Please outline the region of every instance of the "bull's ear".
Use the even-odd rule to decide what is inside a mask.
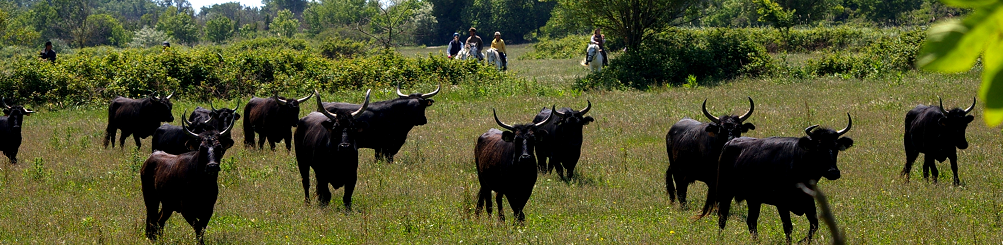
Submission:
[[[810,151],[815,149],[816,147],[814,140],[811,139],[807,137],[801,137],[798,142],[798,147]]]
[[[514,139],[514,133],[510,131],[504,131],[502,135],[502,140],[506,142],[512,142]]]
[[[425,101],[425,105],[426,107],[431,106],[432,106],[435,101],[432,99],[426,99]]]
[[[594,122],[595,121],[593,117],[589,116],[585,116],[583,121],[584,121],[583,125],[587,125],[591,122]]]
[[[849,148],[853,145],[853,141],[851,138],[847,137],[842,137],[838,139],[836,143],[840,151],[843,151]]]
[[[222,138],[220,140],[221,145],[225,148],[223,149],[228,149],[232,147],[233,146],[235,142],[232,139]]]
[[[720,129],[720,126],[715,123],[709,123],[705,130],[710,133],[718,133]]]
[[[973,121],[974,120],[974,116],[970,115],[968,115],[964,118],[965,122],[965,123],[969,123]]]
[[[744,133],[749,131],[750,130],[755,130],[755,125],[751,123],[744,123],[742,132]]]
[[[9,116],[11,112],[11,110],[9,109],[3,109],[3,112],[4,116]]]

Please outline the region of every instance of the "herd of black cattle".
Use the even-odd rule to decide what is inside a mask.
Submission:
[[[779,211],[787,241],[791,241],[792,226],[789,214],[805,215],[809,222],[808,241],[818,228],[815,201],[797,185],[822,179],[836,180],[841,176],[837,164],[837,155],[853,145],[853,139],[843,136],[853,127],[850,114],[845,129],[835,130],[814,125],[805,129],[802,137],[750,138],[741,135],[756,127],[747,121],[755,110],[755,103],[749,97],[750,109],[742,116],[726,115],[717,117],[707,112],[705,99],[701,110],[710,123],[685,118],[674,124],[666,135],[666,149],[670,163],[666,173],[666,189],[671,199],[685,205],[688,185],[698,180],[708,184],[707,198],[699,217],[707,216],[717,206],[720,229],[726,225],[732,200],[748,202],[748,230],[755,237],[760,205],[773,204]],[[415,126],[426,124],[425,109],[435,102],[430,98],[440,92],[403,94],[398,87],[396,99],[370,103],[368,91],[362,104],[322,102],[318,92],[297,100],[278,96],[251,99],[244,108],[245,147],[255,148],[255,133],[259,138],[256,146],[263,149],[266,139],[273,151],[278,141],[284,141],[288,151],[293,143],[304,190],[304,200],[309,203],[309,170],[313,168],[317,185],[317,200],[323,207],[330,202],[331,194],[327,187],[344,188],[343,204],[349,210],[357,178],[358,148],[373,148],[376,159],[390,162],[406,141],[407,134]],[[123,131],[118,144],[124,148],[125,139],[132,134],[138,148],[141,139],[152,135],[152,153],[141,168],[141,186],[147,211],[146,236],[155,240],[172,213],[179,212],[193,228],[199,241],[212,215],[218,192],[217,178],[222,157],[234,143],[231,136],[233,124],[241,117],[236,108],[197,107],[178,127],[160,123],[173,121],[171,94],[165,97],[151,96],[141,99],[118,97],[111,102],[104,146],[113,145],[117,130]],[[491,193],[495,192],[499,218],[503,220],[502,201],[505,196],[519,222],[525,219],[523,209],[531,195],[539,172],[550,173],[556,168],[562,179],[573,178],[583,142],[582,128],[595,120],[588,113],[593,105],[589,102],[583,110],[543,108],[530,124],[504,124],[494,113],[494,120],[503,130],[492,128],[478,138],[475,149],[475,161],[480,185],[475,212],[479,214],[486,204],[488,215],[492,213]],[[965,130],[974,117],[968,114],[975,106],[975,100],[967,109],[920,105],[906,113],[904,140],[907,162],[901,173],[908,179],[912,165],[920,153],[924,153],[923,174],[926,179],[932,171],[935,182],[939,174],[934,162],[950,159],[955,185],[959,184],[956,150],[968,148]],[[0,120],[0,150],[16,165],[23,118],[35,112],[19,105],[9,106],[1,99],[4,115]],[[317,111],[299,119],[299,105],[316,96]]]

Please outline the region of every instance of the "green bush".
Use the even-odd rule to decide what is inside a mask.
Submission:
[[[352,41],[342,38],[330,38],[322,42],[320,47],[322,55],[328,58],[336,59],[345,58],[351,58],[357,55],[363,54],[366,51],[367,47],[366,43]]]
[[[538,42],[532,45],[533,50],[525,53],[518,58],[521,59],[563,59],[580,58],[584,59],[587,46],[588,47],[590,35],[571,35],[558,39],[549,39],[543,38]]]

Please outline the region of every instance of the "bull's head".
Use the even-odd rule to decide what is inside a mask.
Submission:
[[[4,115],[8,117],[7,120],[8,126],[12,130],[16,131],[20,131],[23,121],[23,116],[30,116],[34,111],[27,109],[20,105],[10,106],[5,103],[5,98],[0,98],[0,102],[4,107],[3,111]]]
[[[714,137],[717,137],[726,141],[743,136],[742,134],[755,129],[755,126],[751,123],[744,123],[751,116],[754,111],[755,106],[751,97],[748,97],[750,108],[745,114],[737,117],[729,115],[718,117],[713,116],[707,111],[706,106],[707,100],[705,99],[702,105],[702,112],[712,122],[706,127],[706,131]]]
[[[358,110],[350,112],[346,112],[339,110],[332,112],[325,109],[319,93],[315,91],[318,109],[316,109],[329,119],[322,123],[332,137],[340,136],[339,144],[336,149],[339,151],[346,150],[357,150],[357,146],[355,143],[355,134],[362,131],[367,127],[367,123],[356,121],[368,107],[371,90],[367,90],[364,102]]]
[[[182,120],[183,127],[186,133],[190,138],[199,142],[197,159],[196,160],[199,167],[203,167],[206,174],[217,174],[220,170],[220,162],[227,148],[233,145],[234,143],[230,135],[233,123],[231,120],[230,126],[220,131],[213,129],[208,130],[197,134],[192,132],[187,124],[186,120]],[[202,165],[204,161],[204,168]]]
[[[165,97],[161,97],[154,95],[150,95],[149,100],[151,102],[152,108],[148,108],[153,111],[153,115],[157,115],[159,117],[158,120],[164,122],[173,122],[174,118],[172,113],[173,105],[170,100],[174,94],[172,93]]]
[[[212,125],[214,118],[211,113],[207,119],[203,116],[199,116],[194,110],[189,116],[187,120],[182,119],[183,122],[187,123],[186,129],[197,134],[206,131],[210,129],[216,129]],[[182,115],[188,114],[186,110],[185,110]]]
[[[272,98],[277,102],[281,109],[280,110],[283,118],[287,119],[290,125],[296,125],[299,118],[299,104],[311,98],[314,94],[309,95],[300,99],[291,99],[278,96],[277,92]]]
[[[211,115],[217,120],[219,120],[217,124],[216,123],[216,128],[223,128],[231,126],[225,123],[228,122],[235,121],[241,118],[237,112],[241,103],[238,99],[236,106],[233,109],[227,108],[216,109],[210,100],[211,111],[212,111]]]
[[[851,129],[852,125],[852,119],[847,112],[848,119],[848,123],[846,127],[838,131],[826,128],[818,128],[820,125],[814,125],[805,129],[806,136],[800,138],[798,142],[799,147],[807,151],[810,157],[810,161],[817,163],[811,171],[813,173],[821,173],[821,176],[831,180],[839,179],[841,175],[837,165],[837,159],[839,151],[843,151],[852,146],[854,141],[848,137],[840,137]]]
[[[544,135],[549,133],[545,130],[539,128],[548,123],[554,118],[553,114],[549,115],[545,120],[534,124],[527,124],[509,125],[501,122],[498,118],[495,110],[493,108],[494,118],[499,126],[508,131],[504,131],[501,138],[506,142],[510,142],[514,144],[514,162],[522,164],[531,164],[536,167],[536,159],[534,156],[535,148],[535,144],[543,142],[543,137],[537,137],[537,134]]]
[[[425,115],[425,109],[433,104],[435,102],[430,98],[437,94],[441,89],[441,85],[437,85],[437,89],[430,93],[425,94],[419,93],[414,93],[409,95],[403,94],[400,90],[400,83],[398,83],[396,91],[400,99],[407,99],[407,111],[405,114],[407,118],[412,118],[416,121],[410,122],[414,125],[423,125],[427,123],[427,119]]]
[[[594,118],[590,116],[585,116],[586,112],[587,114],[591,108],[591,102],[587,99],[587,106],[583,109],[579,111],[574,110],[569,108],[563,108],[560,110],[554,111],[559,117],[558,125],[575,126],[583,126],[588,124],[594,121]]]
[[[976,104],[976,100],[973,96],[973,103],[966,109],[955,108],[948,111],[945,110],[941,99],[938,97],[940,100],[940,110],[944,117],[938,119],[938,124],[945,129],[943,132],[951,143],[959,149],[966,149],[969,145],[965,136],[967,126],[974,120],[974,116],[966,114],[972,111]]]

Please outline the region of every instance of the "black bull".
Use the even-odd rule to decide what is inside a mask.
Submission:
[[[296,146],[296,155],[304,192],[305,202],[309,204],[309,170],[313,168],[317,185],[317,196],[319,204],[326,207],[332,197],[327,185],[332,185],[335,189],[345,186],[343,202],[346,209],[351,209],[351,200],[358,177],[358,148],[355,142],[360,131],[364,130],[366,123],[357,123],[356,120],[369,105],[369,91],[367,91],[366,98],[360,109],[353,111],[342,110],[330,111],[323,108],[320,95],[315,93],[319,112],[314,112],[299,120],[294,139]]]
[[[374,160],[385,160],[393,163],[393,158],[405,143],[409,132],[413,127],[426,124],[425,110],[435,102],[430,98],[434,96],[440,91],[441,86],[437,86],[436,90],[428,94],[416,93],[408,95],[401,93],[398,85],[397,90],[398,98],[386,101],[372,102],[358,119],[359,122],[364,122],[368,124],[368,128],[359,134],[356,141],[359,148],[369,148],[375,150]],[[332,102],[324,104],[325,109],[330,111],[343,110],[354,111],[359,109],[361,105],[348,103]]]
[[[8,157],[11,164],[18,164],[17,156],[22,140],[22,127],[24,116],[28,116],[35,112],[27,109],[20,105],[9,106],[0,98],[0,103],[2,103],[3,107],[4,116],[0,116],[0,144],[0,150]]]
[[[542,140],[537,136],[548,134],[539,127],[550,121],[552,116],[538,123],[511,125],[506,124],[500,121],[495,113],[494,117],[497,124],[507,131],[501,131],[493,128],[479,137],[475,147],[475,161],[478,173],[478,180],[481,186],[475,211],[478,215],[486,203],[489,216],[491,212],[491,194],[493,190],[496,194],[495,200],[498,206],[498,213],[499,219],[504,220],[502,198],[506,197],[518,221],[522,221],[526,218],[523,210],[531,195],[537,179],[537,165],[534,156],[534,147]]]
[[[542,135],[538,135],[547,143],[536,146],[536,155],[540,171],[548,173],[557,167],[558,174],[563,178],[566,176],[571,179],[575,176],[574,171],[581,156],[581,150],[583,143],[583,126],[593,122],[594,118],[590,116],[585,116],[590,110],[592,106],[589,100],[585,109],[578,111],[565,107],[555,111],[549,108],[543,108],[533,120],[533,123],[539,123],[550,118],[554,113],[559,117],[539,127],[549,133]],[[550,161],[548,166],[548,157]]]
[[[137,148],[141,147],[140,139],[148,137],[159,127],[161,122],[170,122],[174,120],[172,113],[172,103],[169,101],[173,94],[164,98],[156,97],[152,97],[141,99],[133,99],[122,97],[118,97],[113,100],[109,106],[108,124],[103,142],[104,147],[108,147],[109,141],[114,148],[114,140],[117,130],[121,130],[120,146],[124,147],[125,139],[132,134]]]
[[[719,117],[712,116],[706,109],[707,100],[703,101],[702,108],[703,114],[712,122],[704,123],[688,118],[684,118],[672,126],[666,136],[666,149],[669,160],[669,166],[666,171],[666,189],[671,201],[675,201],[677,195],[682,206],[685,208],[688,185],[697,181],[702,181],[709,186],[716,182],[717,174],[717,165],[722,146],[729,140],[740,137],[749,130],[754,130],[755,126],[751,123],[745,123],[755,110],[754,101],[748,96],[750,106],[748,111],[740,116],[727,115]]]
[[[262,148],[266,140],[273,151],[277,143],[284,140],[287,150],[291,150],[292,138],[292,127],[296,126],[299,119],[299,104],[309,99],[314,94],[311,94],[301,99],[292,99],[276,96],[268,98],[252,98],[244,108],[244,119],[243,124],[245,137],[244,144],[249,148],[254,147],[255,133],[259,138],[257,148]]]
[[[793,228],[789,214],[805,215],[810,225],[806,240],[810,241],[818,226],[815,204],[812,197],[798,188],[798,183],[813,183],[824,177],[830,180],[835,180],[841,177],[837,162],[838,153],[852,146],[854,141],[847,137],[840,137],[852,128],[852,120],[847,113],[849,122],[844,129],[837,131],[825,128],[816,129],[818,124],[805,129],[806,136],[800,138],[790,137],[773,137],[761,139],[744,137],[728,141],[722,151],[719,164],[719,177],[716,184],[709,189],[715,198],[705,205],[700,217],[706,216],[711,210],[714,203],[718,204],[719,228],[723,229],[726,225],[732,199],[737,202],[745,200],[748,205],[747,225],[751,234],[755,237],[757,233],[757,222],[761,205],[768,204],[776,206],[782,221],[787,241],[790,242]]]
[[[955,108],[949,111],[945,111],[941,100],[940,107],[920,105],[908,112],[905,119],[904,145],[907,158],[906,164],[901,173],[908,180],[912,165],[920,153],[924,153],[923,172],[924,178],[928,178],[930,170],[932,170],[935,183],[940,175],[935,165],[935,160],[942,162],[949,158],[954,176],[954,185],[960,185],[960,179],[958,175],[957,154],[957,149],[966,149],[969,145],[965,136],[967,125],[975,119],[972,115],[967,115],[974,107],[976,102],[974,97],[972,105],[966,109]]]

